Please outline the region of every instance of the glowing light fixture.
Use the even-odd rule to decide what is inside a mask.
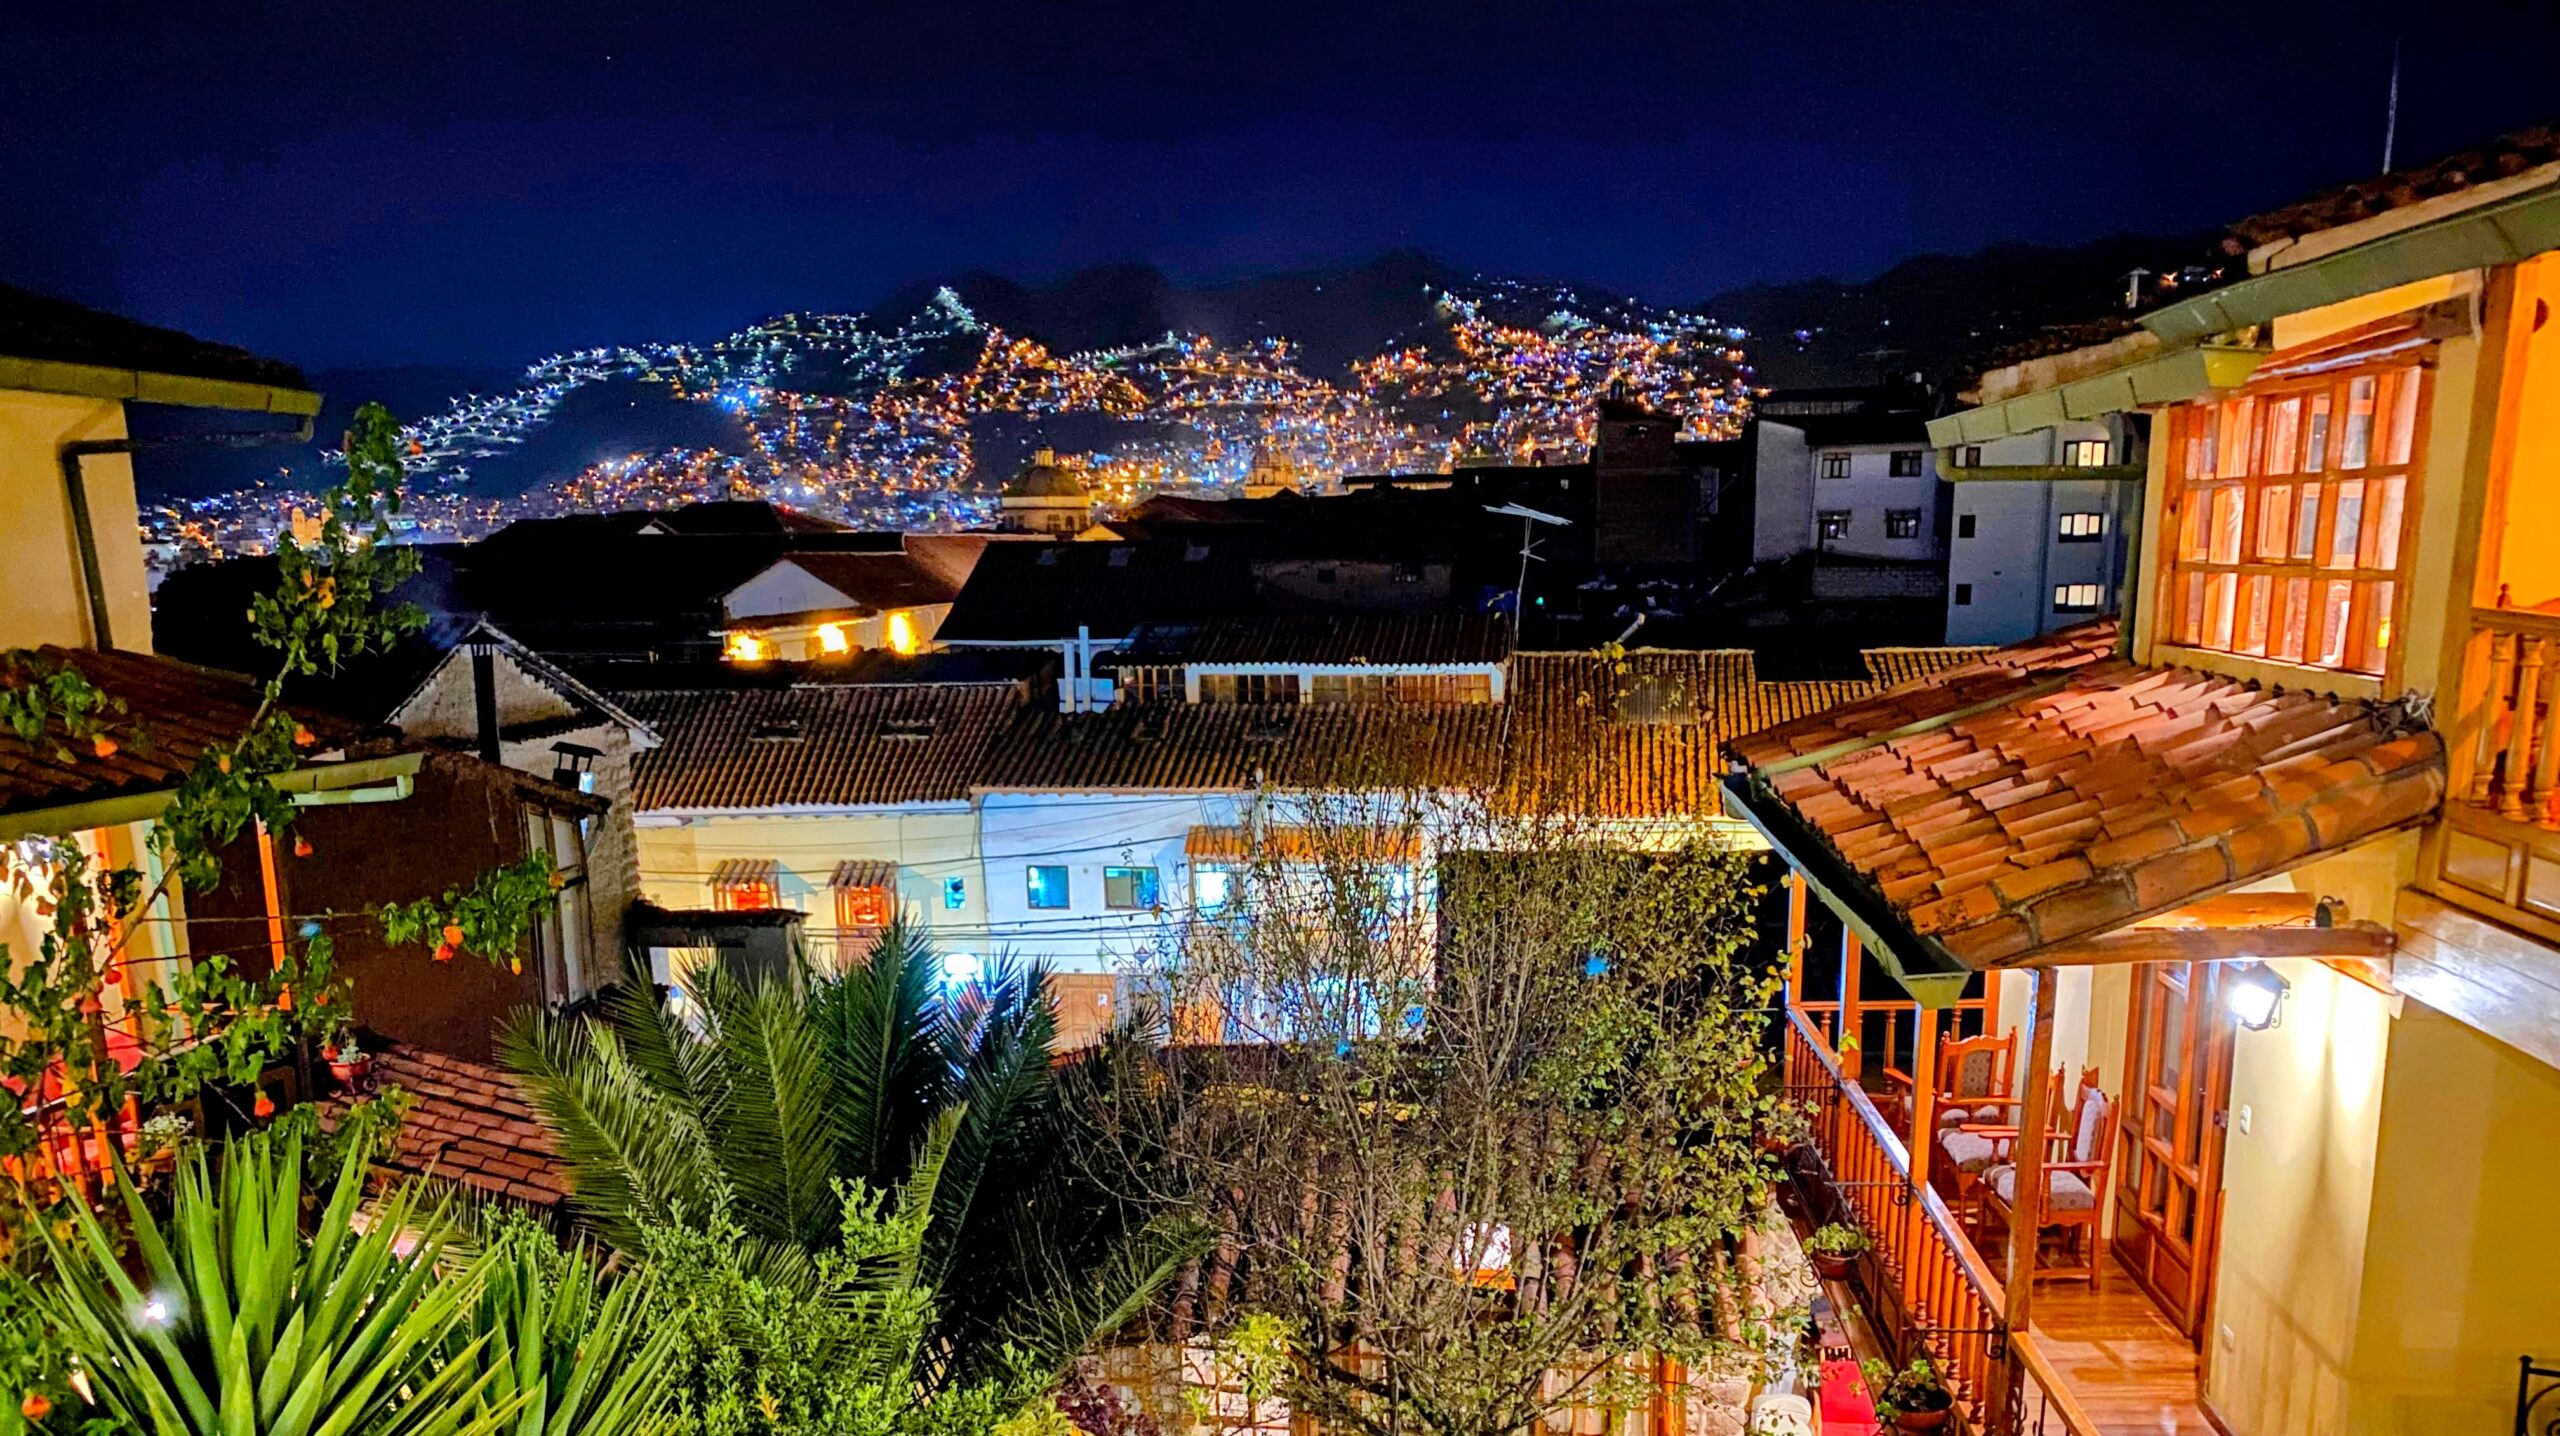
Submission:
[[[964,952],[951,952],[943,955],[941,961],[941,982],[947,988],[960,988],[976,983],[981,977],[983,969],[981,961],[976,955]]]
[[[731,662],[756,662],[765,659],[768,655],[766,642],[760,636],[749,633],[732,633],[725,644],[725,656]]]
[[[814,633],[822,652],[832,655],[841,655],[849,652],[850,644],[843,625],[839,623],[826,623],[818,626]]]
[[[918,646],[918,640],[911,620],[905,612],[893,612],[886,618],[885,629],[887,645],[895,652],[901,655],[913,654]]]
[[[2253,1031],[2264,1031],[2278,1025],[2283,1000],[2291,988],[2288,981],[2263,963],[2251,962],[2238,968],[2225,984],[2225,1004],[2241,1026]]]

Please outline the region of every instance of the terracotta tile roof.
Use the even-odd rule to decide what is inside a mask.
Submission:
[[[634,760],[634,804],[641,811],[817,804],[852,805],[963,800],[988,765],[990,746],[1009,730],[1023,699],[1014,685],[874,684],[634,695],[632,706],[661,736],[661,745]]]
[[[2429,199],[2508,177],[2560,160],[2560,124],[2544,124],[2503,135],[2489,143],[2424,164],[2353,182],[2248,218],[2230,226],[2231,232],[2253,246],[2339,227]]]
[[[453,1181],[476,1192],[546,1210],[564,1207],[573,1189],[554,1142],[512,1076],[498,1068],[434,1052],[397,1048],[374,1054],[375,1074],[380,1085],[399,1087],[413,1099],[391,1154],[376,1165],[384,1171]],[[334,1128],[350,1100],[344,1094],[326,1100],[321,1111],[324,1123]]]
[[[1318,704],[1170,703],[1118,708],[1101,713],[1065,714],[1046,704],[1026,704],[986,766],[982,785],[1005,790],[1230,790],[1266,783],[1285,787],[1342,786],[1471,788],[1489,786],[1497,774],[1505,709],[1492,704],[1415,707]]]
[[[1903,683],[1930,676],[1982,657],[1994,651],[1990,646],[1886,647],[1863,650],[1862,656],[1871,680],[1878,689],[1888,689]]]
[[[2018,960],[2039,948],[2109,930],[2427,817],[2440,805],[2445,785],[2443,741],[2397,705],[2270,689],[2193,669],[2140,666],[2112,657],[2109,625],[2096,625],[1990,654],[1912,685],[1731,744],[1733,755],[1756,768],[1819,754],[1815,763],[1748,775],[1755,811],[1785,810],[1911,929],[1971,967]],[[1893,737],[1896,730],[1934,717],[1938,724]]]
[[[237,741],[257,706],[257,687],[245,677],[143,653],[47,647],[0,658],[0,689],[18,689],[57,669],[74,669],[125,706],[121,712],[104,715],[107,736],[117,745],[113,754],[99,758],[88,742],[67,743],[56,728],[32,744],[0,727],[0,812],[31,811],[103,799],[154,794],[174,788],[211,745]],[[350,724],[305,711],[301,719],[326,743],[350,737]]]
[[[1229,618],[1210,622],[1194,639],[1175,648],[1188,663],[1301,662],[1315,664],[1498,664],[1510,650],[1509,619],[1486,613],[1311,613],[1257,618]]]
[[[1722,745],[1731,739],[1868,694],[1865,683],[1828,681],[1762,682],[1750,650],[1634,650],[1615,662],[1598,653],[1521,654],[1513,662],[1504,792],[1508,802],[1604,817],[1712,816],[1720,811],[1718,783]]]

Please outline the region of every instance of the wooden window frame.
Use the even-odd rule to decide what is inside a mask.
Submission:
[[[2306,669],[2377,678],[2392,687],[2405,631],[2435,384],[2435,346],[2427,345],[2316,365],[2177,406],[2167,413],[2168,479],[2160,548],[2161,642],[2174,647]],[[2361,466],[2346,465],[2356,385],[2372,381],[2372,421]],[[2352,498],[2358,527],[2350,562],[2335,564],[2338,514]],[[2341,585],[2347,606],[2331,660],[2325,617]],[[2287,471],[2271,474],[2267,445],[2278,434],[2289,434]],[[2397,533],[2383,525],[2384,494],[2398,486]],[[2232,461],[2222,440],[2227,426],[2247,448]],[[2216,512],[2217,497],[2228,491],[2239,513]],[[2312,523],[2308,540],[2297,530],[2306,515]],[[2294,405],[2284,425],[2274,416]],[[2405,447],[2394,443],[2405,426]]]
[[[867,931],[887,927],[895,911],[895,895],[886,886],[844,886],[834,890],[836,927],[841,931]]]

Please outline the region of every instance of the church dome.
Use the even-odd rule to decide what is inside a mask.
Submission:
[[[1010,499],[1084,499],[1090,495],[1083,481],[1072,472],[1057,465],[1053,450],[1044,447],[1037,452],[1032,461],[1001,487],[1000,497]]]

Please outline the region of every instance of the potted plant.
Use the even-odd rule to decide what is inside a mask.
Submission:
[[[373,1062],[371,1054],[363,1052],[351,1034],[323,1047],[323,1055],[328,1064],[332,1077],[343,1087],[353,1093],[370,1090]]]
[[[1756,1136],[1760,1148],[1767,1154],[1781,1158],[1810,1139],[1810,1125],[1806,1112],[1800,1105],[1782,1099],[1771,1103],[1758,1125]]]
[[[1841,1223],[1831,1223],[1818,1228],[1805,1243],[1805,1248],[1820,1275],[1827,1280],[1843,1280],[1847,1278],[1856,1257],[1871,1248],[1871,1240],[1861,1228]]]
[[[1882,1361],[1870,1358],[1860,1364],[1878,1420],[1902,1432],[1929,1432],[1943,1428],[1951,1417],[1953,1399],[1930,1360],[1917,1357],[1899,1373]]]

